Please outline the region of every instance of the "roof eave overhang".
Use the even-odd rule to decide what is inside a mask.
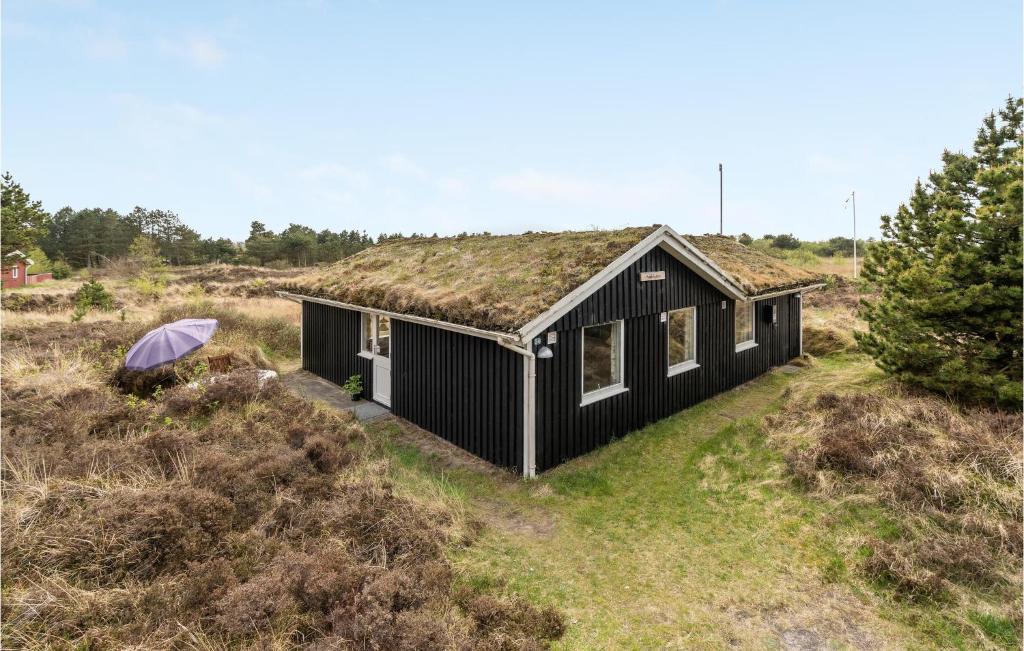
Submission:
[[[798,293],[819,289],[825,287],[825,283],[821,282],[810,284],[802,285],[780,290],[767,292],[767,293],[752,296],[748,299],[755,301],[772,298],[789,294]]]
[[[495,341],[509,345],[522,347],[522,342],[516,333],[492,331],[404,313],[393,312],[381,309],[347,303],[319,297],[279,290],[275,292],[279,297],[301,303],[305,301],[323,304],[350,310],[385,316],[403,321],[420,324]]]

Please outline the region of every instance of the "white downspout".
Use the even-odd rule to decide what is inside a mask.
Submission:
[[[535,415],[536,407],[535,395],[536,391],[536,357],[527,343],[525,348],[497,340],[499,345],[524,356],[523,381],[524,390],[523,409],[524,414],[523,439],[523,478],[533,478],[536,474],[536,455],[535,442],[536,434],[535,429],[536,419]]]

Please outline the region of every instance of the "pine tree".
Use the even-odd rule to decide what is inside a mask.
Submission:
[[[23,252],[36,245],[47,233],[50,217],[43,209],[40,201],[33,201],[28,193],[24,191],[9,172],[3,175],[0,184],[2,188],[2,198],[0,198],[0,215],[2,219],[0,226],[0,253],[5,254],[17,249]]]
[[[1024,141],[1021,99],[1009,97],[1003,109],[986,117],[975,141],[972,154],[945,151],[942,170],[931,174],[926,184],[918,180],[908,203],[900,206],[894,216],[882,216],[882,240],[872,247],[864,267],[864,278],[880,289],[880,299],[863,307],[870,331],[857,335],[861,348],[873,357],[879,367],[903,381],[943,393],[957,399],[1020,409],[1022,385],[1022,174],[1024,170]]]

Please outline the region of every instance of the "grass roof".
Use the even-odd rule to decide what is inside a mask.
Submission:
[[[514,332],[620,257],[659,227],[651,226],[605,231],[530,232],[517,235],[475,235],[446,238],[414,238],[390,241],[370,248],[334,264],[284,282],[281,287],[287,291],[387,311],[420,316],[495,331]],[[781,279],[782,285],[807,282],[809,275],[755,250],[750,257],[731,251],[725,240],[744,250],[748,249],[727,238],[713,238],[724,242],[711,242],[706,235],[692,241],[742,285],[768,290],[772,273]]]
[[[735,280],[748,296],[756,296],[772,292],[810,285],[824,281],[823,274],[796,267],[784,261],[757,250],[739,243],[731,237],[718,235],[705,235],[699,236],[687,235],[683,237],[693,245],[723,271]]]

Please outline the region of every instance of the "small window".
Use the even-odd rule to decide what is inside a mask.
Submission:
[[[735,307],[735,343],[737,352],[755,346],[755,334],[754,330],[755,326],[754,312],[755,304],[752,302],[736,302]]]
[[[363,312],[361,315],[361,352],[369,354],[373,353],[373,315]]]
[[[389,357],[390,343],[390,324],[389,317],[381,315],[377,317],[377,345],[376,354],[383,357]]]
[[[361,313],[360,330],[360,350],[359,355],[363,357],[373,357],[374,355],[387,358],[390,354],[390,321],[388,316],[365,313]]]
[[[583,397],[582,404],[587,404],[626,390],[623,385],[623,325],[622,320],[610,323],[585,327],[582,334],[582,375]]]
[[[11,268],[12,278],[14,279],[18,278],[18,274],[19,270],[17,266]]]
[[[669,312],[667,321],[668,331],[668,374],[673,375],[697,367],[696,358],[696,307],[688,307]]]

